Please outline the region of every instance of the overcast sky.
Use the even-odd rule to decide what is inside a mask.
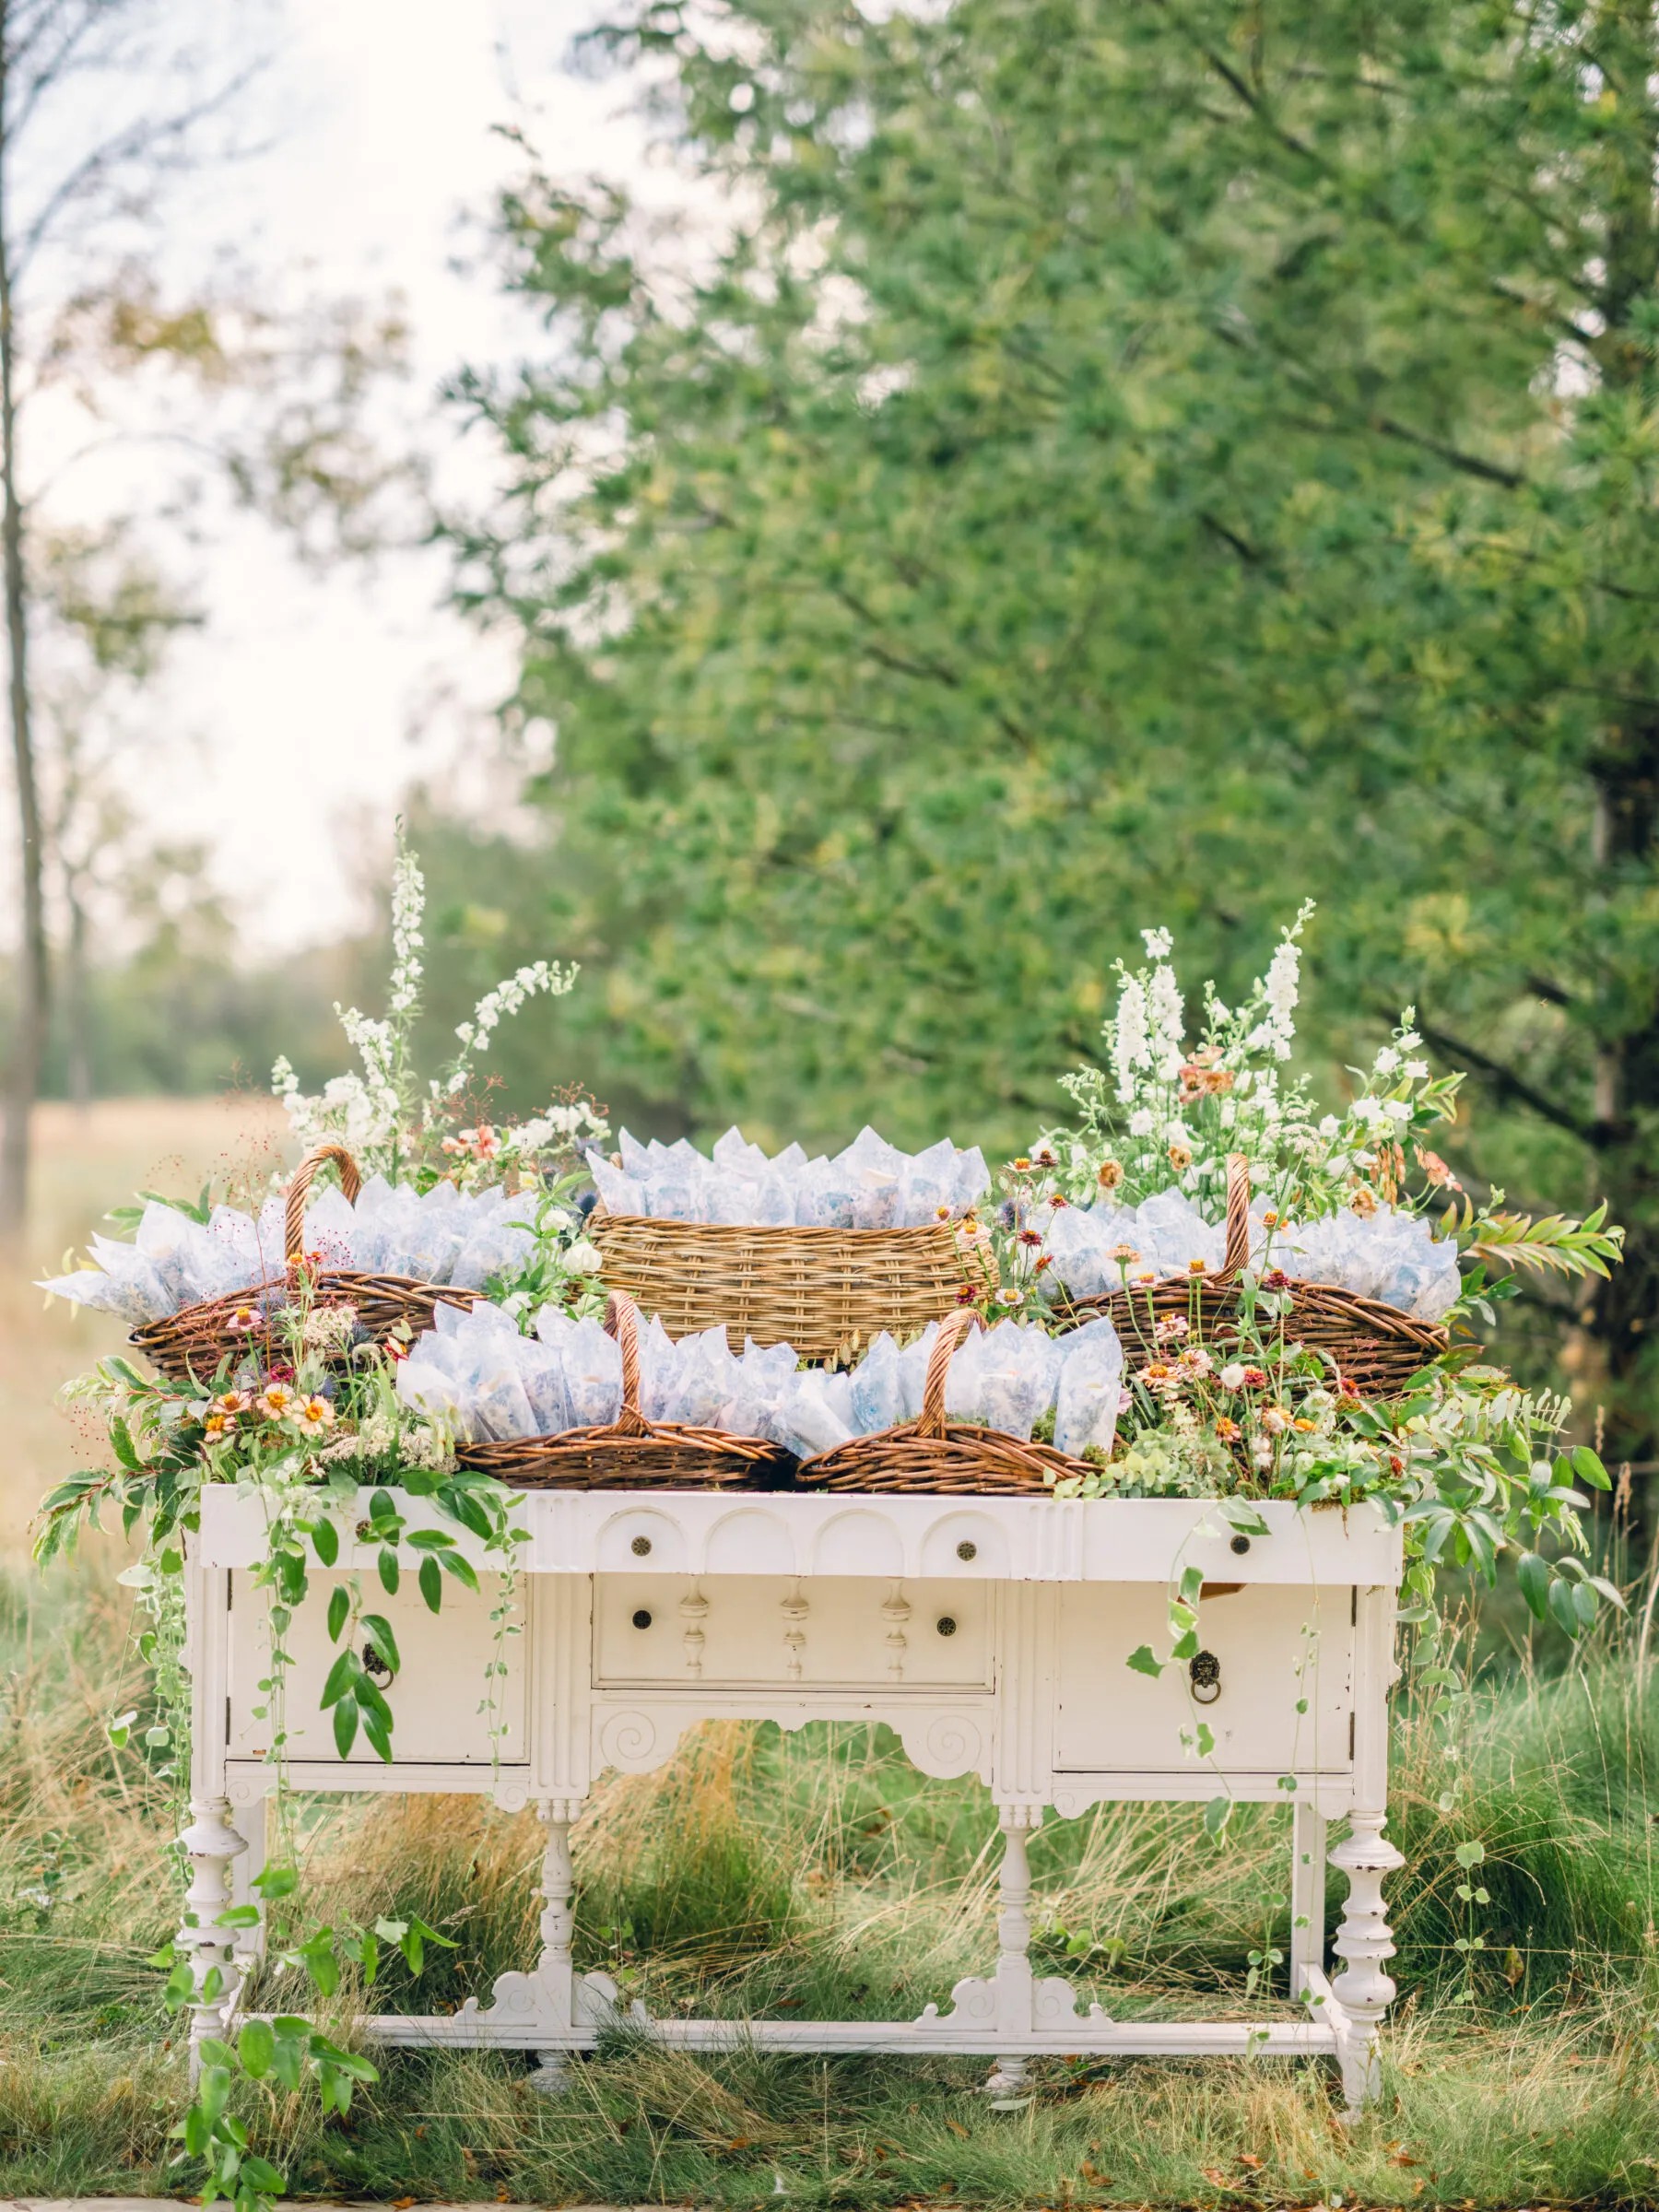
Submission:
[[[403,294],[413,329],[417,382],[435,447],[454,441],[440,415],[436,387],[460,362],[505,362],[535,340],[527,317],[500,296],[487,269],[460,273],[456,256],[479,257],[478,220],[523,159],[492,127],[516,122],[559,171],[618,174],[660,195],[673,186],[642,174],[642,136],[619,82],[570,75],[563,66],[572,36],[594,17],[594,0],[271,0],[270,66],[245,100],[250,135],[269,148],[182,193],[174,218],[193,252],[220,241],[283,282],[304,265],[319,292]],[[261,951],[331,935],[355,919],[352,845],[387,841],[399,791],[412,773],[454,757],[512,678],[505,643],[483,639],[442,606],[446,568],[438,554],[401,556],[363,573],[307,577],[256,523],[241,524],[197,575],[209,620],[177,649],[158,727],[180,734],[161,740],[151,780],[173,824],[207,832],[246,936]],[[477,438],[448,458],[450,471],[487,471],[488,447]]]

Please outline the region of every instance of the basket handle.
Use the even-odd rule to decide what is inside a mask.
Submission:
[[[1236,1152],[1229,1155],[1226,1218],[1226,1243],[1222,1274],[1230,1279],[1243,1272],[1249,1262],[1251,1180],[1248,1157]]]
[[[914,1430],[919,1437],[941,1438],[946,1434],[945,1392],[947,1371],[952,1358],[971,1331],[983,1325],[980,1316],[974,1309],[965,1307],[947,1316],[940,1324],[937,1336],[930,1353],[925,1377],[921,1413]]]
[[[285,1236],[288,1265],[296,1265],[302,1260],[304,1209],[311,1186],[320,1168],[331,1162],[338,1167],[342,1190],[348,1203],[355,1202],[361,1187],[361,1178],[354,1159],[340,1142],[326,1139],[305,1155],[293,1174],[287,1195]]]
[[[622,1403],[618,1427],[630,1433],[650,1434],[651,1425],[641,1411],[639,1403],[641,1379],[638,1335],[638,1310],[632,1299],[624,1291],[614,1288],[608,1293],[605,1328],[620,1347],[622,1374]]]

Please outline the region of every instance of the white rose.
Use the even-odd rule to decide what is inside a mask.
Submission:
[[[570,1247],[563,1256],[563,1263],[566,1273],[583,1276],[598,1274],[602,1265],[602,1253],[591,1241],[580,1241]]]

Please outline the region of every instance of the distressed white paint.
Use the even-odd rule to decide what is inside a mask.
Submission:
[[[642,1492],[542,1492],[523,1498],[522,1635],[511,1641],[504,1733],[495,1757],[481,1704],[493,1588],[474,1598],[448,1581],[441,1617],[425,1614],[409,1576],[390,1611],[400,1640],[394,1763],[335,1757],[314,1696],[333,1655],[324,1624],[327,1574],[289,1631],[291,1780],[302,1789],[481,1791],[509,1810],[536,1805],[548,1827],[540,1960],[499,1981],[492,2001],[441,2018],[377,2017],[364,2027],[388,2041],[519,2047],[543,2055],[542,2087],[558,2086],[559,2053],[592,2046],[620,2002],[606,1976],[576,1974],[571,1962],[570,1829],[601,1771],[649,1771],[703,1718],[880,1721],[893,1727],[915,1767],[939,1779],[974,1772],[989,1785],[1003,1836],[997,1959],[990,1978],[971,1977],[912,2022],[721,2022],[627,2017],[667,2043],[710,2049],[735,2038],[794,2051],[951,2051],[992,2056],[994,2102],[1019,2105],[1032,2053],[1323,2052],[1338,2059],[1350,2111],[1375,2094],[1377,2030],[1394,1993],[1382,1879],[1400,1860],[1385,1838],[1386,1716],[1402,1538],[1382,1512],[1263,1509],[1269,1531],[1235,1551],[1233,1531],[1202,1502],[767,1496]],[[1290,1988],[1309,2012],[1305,2023],[1114,2022],[1060,1980],[1032,1975],[1027,1840],[1049,1808],[1071,1818],[1105,1800],[1206,1802],[1220,1795],[1294,1805]],[[262,1599],[249,1585],[264,1538],[257,1501],[210,1490],[188,1573],[196,1727],[190,1849],[198,1907],[245,1888],[263,1850],[263,1803],[274,1783],[259,1688],[268,1646]],[[1218,1586],[1201,1605],[1201,1642],[1220,1663],[1220,1695],[1201,1707],[1178,1665],[1153,1679],[1125,1665],[1138,1643],[1164,1649],[1167,1587],[1190,1564]],[[1324,1829],[1333,1818],[1350,1825],[1332,1856],[1350,1883],[1334,1983],[1324,1976]],[[372,1569],[349,1512],[341,1515],[341,1572]],[[235,1990],[201,2008],[197,2033],[211,2033]],[[438,1524],[429,1505],[399,1499],[412,1527]],[[1192,1747],[1200,1721],[1216,1737],[1207,1759]]]

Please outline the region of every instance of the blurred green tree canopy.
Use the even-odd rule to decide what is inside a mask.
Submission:
[[[846,1136],[869,1113],[897,1138],[1025,1139],[1059,1104],[1053,1075],[1093,1048],[1115,958],[1159,921],[1229,990],[1307,891],[1320,898],[1310,1049],[1340,1064],[1406,1001],[1441,1056],[1480,1078],[1452,1149],[1520,1203],[1611,1200],[1632,1253],[1592,1324],[1625,1402],[1622,1446],[1653,1435],[1641,1356],[1655,1302],[1659,1081],[1659,542],[1655,538],[1655,23],[1633,5],[1218,0],[961,0],[944,12],[865,12],[841,0],[738,0],[695,9],[651,0],[601,40],[666,78],[662,122],[687,164],[729,187],[730,230],[717,243],[648,219],[614,190],[529,175],[503,209],[513,281],[547,312],[547,358],[516,382],[463,382],[511,459],[510,511],[462,539],[466,594],[523,630],[522,710],[556,724],[559,762],[543,795],[590,870],[575,921],[604,969],[571,1006],[608,1069],[709,1125],[737,1116],[770,1135]]]

